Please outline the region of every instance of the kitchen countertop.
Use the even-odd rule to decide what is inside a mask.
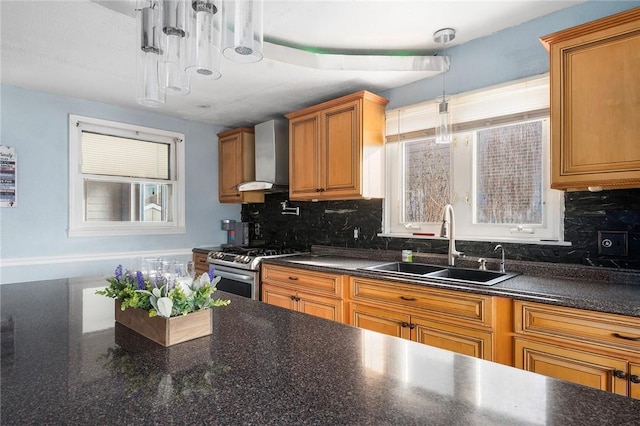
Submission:
[[[316,253],[297,256],[269,259],[264,259],[264,263],[370,278],[381,279],[406,284],[462,291],[551,304],[561,306],[579,308],[601,312],[640,317],[640,274],[627,273],[614,271],[608,274],[601,268],[582,267],[570,265],[555,265],[524,262],[507,261],[508,271],[522,272],[520,275],[491,286],[449,282],[432,278],[427,279],[401,277],[387,273],[360,269],[383,263],[391,260],[373,251],[364,252],[373,258],[366,259],[359,252],[357,257],[349,257],[355,250],[345,250],[337,255],[327,248]],[[424,257],[422,263],[440,262],[442,256]],[[549,275],[555,271],[559,276]],[[535,275],[531,273],[543,273],[543,275]]]
[[[411,424],[606,425],[637,424],[640,401],[427,346],[264,304],[264,303],[222,293],[233,301],[230,306],[212,309],[214,334],[166,349],[113,322],[113,300],[94,295],[95,289],[106,284],[102,278],[93,277],[0,285],[2,321],[1,424],[227,424],[406,425]]]

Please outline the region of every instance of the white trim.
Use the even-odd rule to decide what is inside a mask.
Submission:
[[[113,227],[100,227],[96,226],[91,228],[87,227],[76,229],[68,229],[68,237],[89,237],[112,236],[154,235],[161,235],[182,234],[186,234],[186,227],[166,226],[144,226],[142,222],[130,227],[123,226]]]
[[[92,262],[117,259],[128,258],[157,257],[182,256],[192,254],[192,248],[181,248],[179,249],[158,250],[144,251],[116,252],[97,253],[78,255],[48,256],[12,258],[0,258],[0,267],[15,267],[24,266],[47,265]]]

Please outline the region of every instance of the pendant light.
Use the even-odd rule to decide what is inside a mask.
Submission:
[[[189,63],[186,69],[187,73],[199,79],[217,79],[221,77],[220,67],[222,31],[222,0],[186,0],[192,5],[189,9],[190,15],[188,21],[190,33],[189,36],[190,52]]]
[[[136,9],[137,17],[137,32],[138,36],[137,63],[137,102],[145,106],[156,107],[163,105],[165,102],[165,97],[164,92],[160,90],[158,67],[159,58],[162,53],[161,44],[161,33],[162,29],[161,20],[161,4],[159,0],[137,0],[137,5]]]
[[[162,27],[162,39],[163,53],[159,63],[160,88],[166,93],[172,95],[184,95],[189,94],[190,90],[189,85],[189,78],[185,70],[187,63],[187,15],[190,2],[187,0],[164,0],[162,3],[162,14],[163,18]]]
[[[238,63],[251,63],[260,61],[263,57],[263,0],[236,0],[232,2],[225,2],[225,23],[226,25],[223,55],[227,58]]]
[[[446,144],[451,142],[451,133],[452,129],[451,122],[451,115],[448,109],[448,103],[449,99],[446,97],[445,80],[446,72],[448,72],[450,65],[450,61],[449,59],[447,69],[442,72],[442,96],[436,99],[438,115],[437,123],[435,131],[436,139],[436,143],[441,144]],[[442,43],[443,56],[445,56],[446,50],[446,43],[454,39],[455,37],[455,30],[451,28],[444,28],[435,32],[433,36],[436,43]]]

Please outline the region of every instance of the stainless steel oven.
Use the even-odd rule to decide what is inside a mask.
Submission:
[[[209,264],[215,268],[215,275],[221,277],[220,281],[217,285],[217,289],[256,300],[260,300],[260,264],[263,259],[268,258],[288,256],[299,254],[299,252],[289,249],[256,248],[234,247],[226,247],[221,251],[215,251],[209,252],[207,259]]]

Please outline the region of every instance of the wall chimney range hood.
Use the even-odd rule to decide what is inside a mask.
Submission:
[[[288,192],[289,163],[288,119],[275,119],[255,125],[255,181],[243,182],[237,186],[238,191],[249,191],[264,190],[269,193],[282,192]]]

